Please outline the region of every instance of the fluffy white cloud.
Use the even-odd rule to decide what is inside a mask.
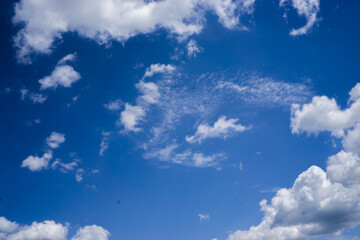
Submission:
[[[205,214],[199,213],[198,216],[200,220],[201,221],[205,221],[210,219],[210,215],[209,214]]]
[[[10,222],[5,217],[0,217],[0,239],[5,240],[67,240],[68,231],[68,227],[54,221],[34,222],[29,226],[26,225],[19,227],[18,224]],[[70,239],[72,240],[108,240],[110,234],[107,230],[100,226],[94,225],[87,226],[78,229],[77,234]]]
[[[144,82],[144,78],[153,76],[153,74],[158,73],[169,73],[173,72],[176,68],[171,65],[157,64],[153,64],[147,69],[143,78],[140,82],[136,84],[136,88],[138,89],[141,94],[136,99],[138,105],[132,105],[128,103],[125,103],[125,108],[120,114],[120,118],[117,122],[117,125],[123,125],[126,131],[132,131],[137,132],[142,130],[136,126],[139,122],[143,120],[149,107],[153,104],[157,104],[161,95],[160,94],[158,86],[152,82]]]
[[[16,232],[7,236],[6,240],[37,240],[41,239],[52,240],[66,240],[66,237],[68,233],[68,231],[67,227],[66,227],[61,224],[56,223],[53,221],[45,221],[41,223],[34,222],[29,226],[25,226],[21,228]]]
[[[4,232],[7,233],[15,231],[18,227],[18,224],[14,222],[12,222],[8,220],[4,217],[0,217],[0,232]]]
[[[198,44],[195,40],[191,39],[188,43],[186,47],[188,57],[196,57],[197,54],[202,52],[203,50]]]
[[[303,131],[309,133],[316,133],[320,131],[328,131],[337,136],[343,136],[346,130],[353,127],[358,123],[360,123],[360,99],[357,97],[347,109],[341,110],[335,99],[330,99],[326,96],[316,97],[313,98],[311,103],[302,106],[298,105],[292,105],[291,127],[293,133],[299,133]],[[349,93],[354,94],[349,97],[354,100],[354,95],[358,85]],[[348,136],[352,138],[356,136]]]
[[[108,240],[108,238],[110,234],[107,230],[99,226],[93,225],[91,226],[86,226],[82,228],[79,229],[77,233],[72,239],[73,240]]]
[[[265,216],[260,224],[252,227],[246,231],[237,231],[229,236],[229,240],[303,240],[318,236],[340,234],[344,229],[354,227],[360,223],[360,159],[358,145],[358,118],[359,110],[356,106],[358,99],[347,109],[342,112],[334,100],[326,97],[314,97],[312,102],[301,107],[296,105],[292,117],[292,128],[294,133],[307,132],[330,131],[335,136],[342,138],[345,150],[341,151],[337,154],[329,157],[326,172],[314,165],[298,176],[292,188],[279,190],[268,205],[265,199],[260,204]],[[352,89],[350,98],[355,93]]]
[[[286,3],[292,2],[291,3],[292,7],[296,10],[299,16],[303,16],[305,17],[307,21],[306,25],[297,29],[292,29],[290,33],[291,36],[297,36],[307,34],[316,22],[318,20],[317,15],[320,10],[320,0],[284,0],[280,0],[280,6],[284,7]]]
[[[53,149],[55,149],[59,147],[60,145],[61,144],[65,142],[65,134],[63,134],[53,131],[50,136],[46,138],[46,142],[49,147]]]
[[[230,136],[237,132],[242,132],[249,129],[249,127],[246,127],[240,124],[237,124],[238,120],[239,119],[226,119],[226,116],[222,116],[214,123],[213,127],[206,124],[200,124],[198,127],[196,132],[194,136],[186,136],[186,141],[190,143],[197,143],[195,142],[201,143],[204,139],[211,138],[223,138],[225,139]]]
[[[138,0],[63,0],[33,1],[21,0],[15,7],[15,15],[12,21],[16,24],[23,24],[23,27],[14,38],[18,60],[24,63],[31,63],[30,54],[35,53],[51,53],[54,41],[62,38],[62,34],[69,31],[76,32],[81,36],[92,39],[101,44],[106,44],[113,40],[124,42],[131,37],[143,33],[150,33],[160,28],[165,28],[171,33],[183,38],[201,31],[205,22],[205,14],[209,11],[215,13],[223,25],[228,28],[233,28],[239,25],[239,18],[241,14],[252,12],[254,0],[185,0],[181,1],[175,0],[154,1]]]
[[[176,70],[176,67],[170,64],[167,65],[163,64],[151,64],[150,67],[147,68],[143,78],[150,77],[151,77],[155,74],[160,73],[170,73]]]
[[[81,77],[79,73],[75,71],[73,67],[68,65],[57,65],[51,74],[39,80],[39,82],[41,85],[40,90],[43,90],[51,88],[55,89],[59,86],[62,86],[68,88],[69,86],[70,88],[73,83],[78,81]]]
[[[25,167],[34,172],[35,171],[40,171],[47,168],[51,159],[52,159],[53,155],[52,151],[46,151],[48,152],[44,153],[42,157],[34,156],[30,156],[28,157],[22,162],[21,167]]]
[[[125,110],[121,112],[119,121],[117,123],[118,125],[122,124],[127,131],[132,131],[136,132],[142,130],[136,126],[140,120],[141,121],[145,115],[145,110],[140,106],[133,106],[127,103],[125,105]]]

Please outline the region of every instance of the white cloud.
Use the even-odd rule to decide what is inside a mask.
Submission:
[[[73,161],[68,163],[64,163],[61,159],[57,158],[52,164],[51,167],[52,169],[56,169],[59,168],[61,172],[66,173],[70,171],[73,171],[78,165],[78,160],[76,159]]]
[[[142,81],[140,81],[136,86],[142,94],[139,98],[138,101],[143,101],[144,103],[153,104],[157,103],[159,98],[160,98],[160,94],[158,88],[158,87],[155,83],[151,82],[148,82],[146,83]]]
[[[41,223],[34,222],[29,226],[25,226],[21,228],[15,233],[11,234],[7,236],[6,240],[37,240],[41,239],[54,240],[66,240],[67,232],[68,234],[68,229],[62,225],[54,222],[55,221],[45,221]]]
[[[111,134],[111,132],[107,132],[103,131],[102,134],[102,138],[100,146],[99,155],[102,156],[103,156],[104,152],[108,149],[109,145],[109,138]]]
[[[225,139],[229,137],[237,132],[242,132],[249,129],[249,127],[246,127],[240,124],[237,124],[238,119],[226,119],[226,116],[222,116],[214,123],[213,127],[206,124],[200,124],[197,128],[197,130],[194,136],[186,136],[186,141],[190,143],[196,143],[196,142],[200,143],[204,140],[208,138],[221,138]]]
[[[104,106],[105,108],[110,111],[114,111],[115,112],[120,110],[123,104],[123,102],[119,99],[116,100],[108,102],[110,103],[104,104]]]
[[[205,214],[199,213],[198,216],[201,222],[202,221],[206,221],[210,219],[210,215],[209,214]]]
[[[63,225],[54,221],[49,220],[42,222],[34,222],[30,225],[20,226],[20,228],[18,224],[10,222],[5,217],[0,217],[0,239],[5,240],[68,240],[68,225]],[[110,234],[107,230],[100,226],[94,225],[86,226],[78,229],[77,234],[70,239],[72,240],[108,240]],[[4,222],[7,227],[2,228]]]
[[[62,34],[70,31],[77,32],[81,36],[95,40],[98,44],[107,44],[113,40],[124,42],[137,34],[153,32],[160,28],[164,28],[171,33],[183,38],[201,31],[205,22],[205,15],[208,10],[219,16],[219,20],[226,28],[234,28],[239,25],[239,18],[241,14],[252,12],[254,0],[213,0],[209,1],[201,0],[186,0],[182,1],[174,0],[155,1],[135,0],[104,0],[100,1],[94,0],[50,0],[42,2],[36,2],[23,0],[15,5],[15,15],[12,21],[16,24],[23,24],[23,27],[14,38],[18,60],[24,63],[31,63],[30,55],[34,53],[50,54],[52,50],[54,41],[62,38]]]
[[[18,228],[18,224],[16,222],[12,222],[8,220],[4,217],[0,217],[0,232],[2,232],[9,233],[14,231]]]
[[[81,182],[83,179],[83,174],[86,172],[84,170],[80,168],[80,170],[79,168],[76,172],[75,178],[77,182]]]
[[[29,96],[29,97],[33,102],[34,103],[43,103],[47,100],[47,96],[45,96],[41,94],[35,93],[31,93]]]
[[[107,230],[99,226],[93,225],[91,226],[85,226],[84,228],[80,228],[77,233],[72,239],[73,240],[108,240],[108,238],[110,234]]]
[[[49,163],[53,156],[52,151],[46,151],[48,152],[44,153],[42,157],[34,156],[30,156],[28,157],[22,162],[21,167],[26,167],[30,170],[34,172],[35,171],[40,171],[47,168],[49,164]]]
[[[189,57],[196,57],[197,54],[202,52],[203,50],[198,44],[196,41],[196,40],[191,39],[188,43],[186,47],[187,51],[188,58]]]
[[[76,53],[72,53],[74,54],[69,54],[64,57],[60,60],[58,61],[58,65],[66,64],[66,63],[75,61],[76,59]]]
[[[140,120],[141,121],[145,115],[145,110],[140,106],[133,106],[127,103],[125,105],[125,110],[121,112],[119,121],[117,122],[118,126],[120,124],[124,126],[125,130],[137,132],[141,130],[140,128],[136,127],[136,126]]]
[[[145,73],[143,79],[147,77],[151,77],[155,74],[160,73],[170,73],[176,70],[176,67],[170,64],[167,65],[163,64],[151,64],[150,67],[147,68]]]
[[[310,133],[317,133],[320,131],[328,131],[332,134],[336,136],[343,136],[345,131],[350,128],[354,127],[358,123],[360,123],[360,100],[358,97],[346,110],[341,110],[337,103],[335,99],[330,99],[325,96],[317,96],[312,98],[312,102],[304,105],[301,108],[300,105],[293,105],[292,108],[291,124],[292,132],[295,133],[305,132]],[[352,98],[353,94],[349,97]],[[351,93],[353,93],[353,89]]]
[[[304,16],[305,17],[307,21],[306,25],[297,29],[292,29],[290,33],[291,36],[295,36],[304,35],[308,33],[309,31],[317,21],[318,20],[317,15],[320,10],[320,0],[284,0],[280,0],[280,7],[284,7],[286,3],[288,3],[291,1],[292,7],[296,10],[298,15],[300,16]]]
[[[157,104],[160,97],[159,88],[155,83],[151,82],[144,82],[145,77],[153,76],[154,73],[168,73],[174,71],[175,67],[168,65],[152,64],[148,69],[147,67],[145,74],[143,78],[140,82],[135,85],[141,94],[137,97],[136,102],[137,100],[137,105],[132,105],[128,103],[125,103],[125,109],[120,114],[120,118],[117,122],[117,125],[123,125],[126,131],[132,131],[137,132],[141,130],[141,129],[135,126],[141,121],[144,120],[147,111],[152,104]]]
[[[245,79],[240,83],[229,81],[220,81],[217,87],[220,89],[231,89],[239,95],[243,101],[253,104],[260,105],[266,105],[272,107],[282,105],[290,105],[294,103],[301,103],[308,100],[312,93],[307,85],[302,84],[298,83],[290,83],[281,81],[277,81],[271,78],[265,78],[254,76],[244,77]]]
[[[144,154],[144,158],[149,159],[156,159],[162,162],[171,162],[177,164],[184,165],[190,167],[199,167],[197,168],[213,167],[219,170],[221,169],[219,165],[221,161],[226,158],[224,155],[219,153],[210,155],[206,155],[202,153],[198,152],[193,153],[190,149],[179,153],[175,150],[180,146],[177,144],[171,144],[163,148],[153,150],[148,152]]]
[[[354,147],[357,143],[351,143],[358,140],[358,123],[353,118],[354,111],[359,111],[355,106],[360,100],[356,100],[349,108],[343,111],[339,109],[334,99],[324,97],[314,97],[311,103],[296,107],[292,115],[292,129],[294,133],[309,132],[329,131],[335,136],[343,139],[344,149],[337,154],[329,157],[326,172],[314,165],[298,176],[292,188],[279,190],[269,204],[264,199],[260,204],[265,216],[260,224],[252,227],[246,231],[239,230],[229,236],[228,240],[303,240],[318,236],[329,235],[339,235],[344,229],[353,227],[360,224],[360,160],[358,148]]]
[[[63,134],[53,131],[50,136],[46,138],[46,142],[49,147],[53,149],[55,149],[59,147],[60,145],[61,144],[65,142],[65,134]]]
[[[39,80],[39,82],[41,85],[40,90],[44,90],[50,88],[56,89],[58,86],[62,86],[67,88],[71,87],[72,84],[78,81],[81,77],[79,73],[75,71],[73,67],[68,65],[58,65],[49,76],[47,76]]]
[[[29,91],[27,90],[29,89],[22,88],[21,90],[20,88],[21,100],[25,100],[25,98],[27,95]]]

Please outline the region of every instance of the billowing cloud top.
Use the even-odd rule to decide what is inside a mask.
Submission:
[[[17,54],[19,62],[31,63],[30,53],[48,53],[52,52],[53,42],[57,39],[61,39],[63,33],[70,31],[77,32],[82,36],[95,40],[100,44],[105,44],[112,40],[124,41],[140,33],[149,33],[161,28],[165,28],[171,33],[183,38],[200,32],[205,22],[204,17],[205,12],[210,11],[217,15],[220,23],[227,28],[235,28],[239,23],[240,14],[252,12],[254,0],[185,0],[181,1],[175,0],[154,1],[136,0],[65,0],[33,1],[23,0],[16,4],[13,23],[24,23],[24,28],[19,31],[15,38],[15,45],[18,50]]]

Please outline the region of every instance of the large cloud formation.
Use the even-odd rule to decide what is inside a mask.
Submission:
[[[3,240],[67,240],[68,231],[68,227],[54,221],[34,222],[30,225],[20,226],[17,224],[10,221],[3,217],[0,217],[0,239]],[[93,225],[91,226],[87,226],[78,229],[77,234],[70,240],[108,240],[110,233],[105,229],[99,226]]]
[[[232,29],[239,25],[239,19],[241,14],[252,12],[255,0],[185,0],[181,1],[175,0],[152,1],[142,0],[64,0],[60,1],[56,0],[39,1],[33,0],[21,0],[15,7],[15,15],[12,21],[16,24],[25,24],[14,38],[18,60],[24,63],[31,63],[30,54],[35,53],[51,53],[54,41],[62,38],[62,34],[68,32],[76,32],[81,36],[95,40],[100,44],[106,44],[113,40],[124,42],[131,37],[140,34],[150,33],[160,28],[164,28],[181,38],[198,33],[202,30],[205,20],[205,13],[210,11],[217,15],[219,21],[224,27]]]
[[[260,204],[265,215],[260,225],[251,227],[248,231],[237,231],[229,236],[229,240],[302,240],[323,235],[339,235],[343,230],[360,224],[360,107],[360,84],[358,84],[350,91],[349,105],[347,109],[341,110],[336,101],[325,96],[314,97],[311,103],[302,105],[293,105],[291,120],[292,133],[317,133],[321,131],[328,131],[334,136],[342,139],[344,149],[337,154],[329,157],[325,171],[316,166],[312,166],[298,176],[292,188],[279,190],[269,204],[264,199]]]

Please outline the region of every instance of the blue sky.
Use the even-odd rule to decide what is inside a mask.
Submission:
[[[1,148],[0,189],[0,240],[135,240],[139,239],[176,240],[251,240],[360,239],[360,208],[360,74],[358,70],[360,50],[360,1],[284,0],[276,1],[254,0],[169,0],[155,1],[133,0],[45,0],[0,1],[1,56],[0,109]]]

